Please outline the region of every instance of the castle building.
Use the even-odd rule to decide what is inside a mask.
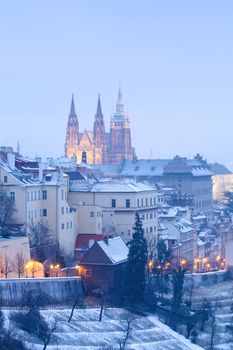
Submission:
[[[75,109],[74,98],[72,94],[72,98],[70,112],[68,120],[66,136],[65,151],[66,157],[70,158],[75,157],[78,164],[84,162],[88,164],[101,164],[110,163],[115,164],[119,163],[124,159],[131,160],[136,158],[135,151],[131,144],[131,137],[130,122],[128,117],[124,111],[124,105],[123,103],[121,90],[119,87],[118,98],[116,107],[116,111],[111,118],[110,127],[110,133],[105,132],[105,125],[101,105],[100,96],[98,97],[97,110],[94,122],[93,131],[88,131],[85,129],[81,134],[79,131],[79,124]]]

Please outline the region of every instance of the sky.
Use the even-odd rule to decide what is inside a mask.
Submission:
[[[64,154],[64,144],[71,97],[73,92],[80,129],[92,130],[98,95],[100,92],[106,130],[109,130],[110,118],[115,110],[119,83],[121,86],[126,110],[131,122],[132,143],[136,150],[138,158],[171,158],[177,155],[191,157],[198,152],[210,162],[220,162],[233,169],[233,33],[233,0],[119,0],[115,1],[105,0],[0,0],[0,145],[15,146],[19,140],[22,155],[29,156],[56,157]]]

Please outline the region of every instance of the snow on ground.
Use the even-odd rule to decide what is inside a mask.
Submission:
[[[181,335],[175,332],[159,321],[157,317],[152,315],[148,316],[141,316],[130,313],[122,309],[110,308],[104,311],[102,322],[99,322],[99,309],[75,309],[71,323],[67,323],[71,310],[67,309],[63,310],[42,310],[41,313],[47,318],[55,318],[58,322],[56,330],[47,349],[52,350],[62,349],[63,350],[96,350],[105,349],[109,346],[113,346],[114,350],[119,349],[119,345],[125,338],[128,320],[131,320],[130,331],[130,335],[127,342],[127,349],[144,350],[200,350],[202,348],[192,343]],[[32,346],[38,350],[42,349],[42,345],[35,344],[35,338]]]

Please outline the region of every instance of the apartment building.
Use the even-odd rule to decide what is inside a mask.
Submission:
[[[3,186],[4,190],[8,193],[9,197],[14,201],[16,210],[15,217],[15,223],[23,225],[27,233],[28,232],[30,224],[42,220],[48,224],[50,231],[50,235],[49,237],[53,243],[59,243],[60,249],[64,251],[64,253],[70,256],[73,256],[75,238],[76,238],[77,219],[75,210],[71,209],[67,201],[67,196],[69,185],[69,179],[67,175],[58,173],[47,174],[44,178],[41,173],[39,180],[32,180],[31,176],[20,171],[14,167],[14,163],[13,161],[6,164],[0,164],[0,182]]]

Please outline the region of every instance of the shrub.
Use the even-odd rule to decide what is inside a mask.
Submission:
[[[12,321],[16,323],[17,327],[31,334],[33,334],[37,335],[38,331],[42,331],[42,332],[46,331],[48,327],[46,322],[43,317],[38,310],[32,310],[28,312],[21,312],[21,311],[14,313],[12,313],[10,317]]]

